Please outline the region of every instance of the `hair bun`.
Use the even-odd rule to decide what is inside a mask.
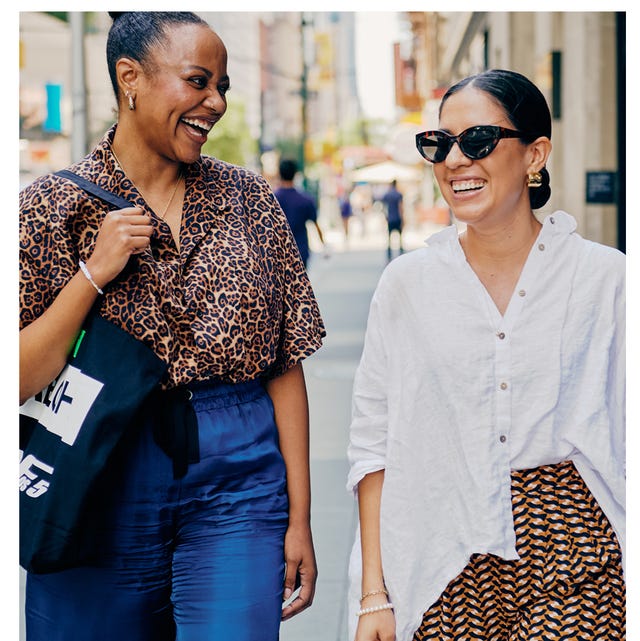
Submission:
[[[550,176],[548,171],[545,167],[540,170],[542,180],[542,184],[540,187],[533,189],[529,189],[530,204],[532,209],[538,209],[544,206],[548,201],[551,195],[550,182]]]
[[[123,16],[123,15],[128,12],[108,12],[108,14],[112,19],[115,22],[119,17]]]

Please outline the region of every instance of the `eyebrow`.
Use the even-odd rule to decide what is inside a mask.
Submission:
[[[186,71],[190,71],[197,70],[203,73],[209,78],[213,76],[212,72],[206,68],[198,65],[188,65],[186,69]]]
[[[210,78],[213,77],[213,73],[208,69],[199,65],[188,65],[187,69],[190,70],[199,70]],[[225,75],[220,78],[220,80],[229,80],[229,76]]]

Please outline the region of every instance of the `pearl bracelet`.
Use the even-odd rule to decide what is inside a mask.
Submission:
[[[100,295],[105,294],[98,286],[93,279],[86,265],[83,261],[79,261],[79,266],[82,272],[87,279],[93,286]]]
[[[356,614],[358,617],[372,613],[389,609],[393,609],[393,603],[386,603],[381,605],[360,609]]]

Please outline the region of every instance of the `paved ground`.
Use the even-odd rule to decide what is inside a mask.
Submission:
[[[311,238],[312,245],[317,251],[310,264],[309,272],[328,333],[322,348],[304,363],[309,396],[311,428],[312,520],[319,575],[314,606],[282,625],[281,641],[347,641],[347,621],[346,604],[348,559],[352,543],[357,515],[355,502],[345,489],[347,470],[346,452],[350,417],[352,381],[361,353],[370,299],[380,275],[386,264],[386,240],[383,220],[372,218],[364,235],[356,220],[352,236],[347,246],[340,230],[330,228],[324,232],[330,248],[329,258],[324,258],[316,240]],[[410,250],[420,246],[425,238],[441,227],[428,224],[416,229],[406,229],[404,236],[405,249]],[[20,640],[24,641],[24,634],[21,630]]]
[[[327,329],[327,336],[321,349],[305,362],[305,373],[309,394],[311,426],[312,522],[319,572],[315,601],[311,608],[282,625],[280,641],[347,641],[347,613],[346,609],[348,560],[353,540],[357,516],[356,504],[345,488],[347,469],[346,453],[350,419],[352,382],[362,349],[370,299],[382,271],[387,264],[384,222],[375,218],[369,222],[364,237],[357,223],[347,246],[341,233],[330,230],[324,234],[333,250],[328,258],[323,258],[318,246],[310,264],[309,272]],[[404,236],[405,249],[410,250],[420,246],[426,237],[442,227],[428,224],[416,229],[406,229]]]

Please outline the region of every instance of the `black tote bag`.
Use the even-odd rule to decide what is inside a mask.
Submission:
[[[53,572],[81,565],[91,556],[91,543],[86,514],[92,491],[107,469],[109,458],[149,394],[158,385],[168,366],[145,344],[92,311],[88,316],[63,371],[47,388],[20,406],[20,448],[21,452],[19,493],[20,565],[28,571],[36,573]],[[129,206],[127,202],[68,172],[60,172],[100,199],[118,208]]]
[[[90,543],[83,528],[88,527],[83,514],[91,497],[91,491],[107,467],[109,458],[147,396],[156,386],[166,370],[166,364],[147,346],[110,322],[93,313],[86,322],[66,367],[47,389],[26,401],[20,408],[20,565],[31,573],[53,572],[82,564],[91,554]]]

